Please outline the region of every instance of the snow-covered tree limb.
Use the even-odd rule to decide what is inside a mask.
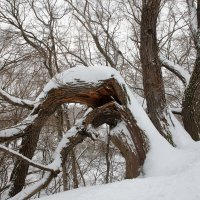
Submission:
[[[182,111],[182,108],[170,108],[170,111],[174,114],[176,114],[181,115]]]
[[[32,125],[33,121],[37,118],[37,114],[35,115],[30,115],[21,122],[18,124],[14,126],[0,130],[0,143],[8,141],[11,141],[23,136],[26,132],[27,128]]]
[[[163,66],[170,71],[176,75],[183,83],[187,88],[188,83],[189,84],[190,77],[191,75],[187,72],[189,71],[184,70],[183,67],[182,67],[179,65],[174,63],[161,55],[160,54],[159,58]]]
[[[16,158],[24,161],[28,163],[28,164],[41,170],[49,171],[53,171],[54,170],[50,168],[43,165],[37,163],[31,160],[17,152],[2,145],[0,145],[0,151],[7,153],[5,154],[10,154],[11,156],[16,157]]]
[[[9,94],[0,88],[0,96],[7,102],[15,106],[17,106],[24,107],[29,109],[33,109],[34,105],[34,101],[27,100],[25,99],[21,99],[17,97],[15,97]]]

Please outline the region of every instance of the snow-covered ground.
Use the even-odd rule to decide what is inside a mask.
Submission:
[[[193,143],[180,149],[173,149],[174,156],[168,157],[170,155],[164,155],[160,156],[155,162],[160,164],[154,165],[154,171],[148,170],[149,163],[145,163],[146,167],[146,174],[142,177],[136,179],[130,180],[126,180],[119,182],[105,185],[82,188],[77,189],[46,197],[40,198],[42,200],[65,200],[69,199],[78,200],[142,200],[200,200],[200,142],[196,142],[198,143]],[[160,161],[161,156],[164,158]]]

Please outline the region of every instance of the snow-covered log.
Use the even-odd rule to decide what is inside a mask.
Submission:
[[[5,142],[18,137],[23,137],[19,153],[32,160],[37,143],[37,139],[41,129],[47,120],[56,110],[59,106],[65,103],[80,103],[85,104],[92,108],[90,112],[76,125],[66,133],[57,148],[54,162],[48,166],[55,174],[58,173],[63,159],[65,159],[65,155],[76,145],[81,142],[87,137],[96,137],[96,128],[105,123],[110,125],[112,133],[112,141],[120,150],[123,154],[125,149],[128,149],[130,155],[125,158],[132,160],[130,169],[134,172],[130,176],[134,177],[138,176],[143,165],[147,154],[157,152],[161,153],[173,147],[165,140],[154,126],[146,113],[137,101],[129,88],[119,73],[113,68],[101,66],[93,66],[89,67],[79,66],[70,69],[54,77],[44,88],[41,94],[37,97],[35,106],[28,117],[25,121],[29,121],[28,126],[22,127],[23,131],[11,133],[1,132],[1,141]],[[17,161],[13,171],[11,181],[10,196],[19,195],[25,183],[25,179],[28,171],[29,164],[22,159]],[[53,175],[48,175],[46,180],[33,190],[27,195],[29,197],[48,183]]]

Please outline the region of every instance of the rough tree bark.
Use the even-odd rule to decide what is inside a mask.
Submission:
[[[76,162],[76,158],[74,150],[72,150],[71,154],[72,162],[71,160],[72,164],[72,170],[73,180],[73,184],[74,188],[78,188],[79,186],[79,184],[77,174]]]
[[[137,159],[135,154],[130,147],[130,146],[123,142],[122,136],[112,135],[111,138],[112,143],[119,149],[121,153],[124,158],[126,163],[125,178],[126,179],[131,179],[137,177],[139,174],[140,173],[138,169],[140,166],[140,164]]]
[[[197,51],[195,64],[193,72],[188,86],[185,91],[185,96],[183,102],[183,106],[182,113],[184,126],[185,128],[194,140],[199,140],[200,138],[200,42],[200,30],[199,32],[200,24],[200,0],[198,0],[197,3],[197,28],[196,32],[191,26],[191,30],[193,35],[195,46]],[[194,1],[190,1],[190,3],[194,3],[193,4],[188,6],[195,6]],[[187,1],[188,3],[189,4],[189,1]]]
[[[34,124],[31,124],[24,130],[23,135],[24,135],[22,139],[21,146],[19,153],[26,157],[30,159],[32,159],[33,156],[38,142],[40,132],[45,122],[48,118],[50,113],[54,112],[56,108],[54,106],[51,111],[51,109],[50,108],[48,112],[44,112],[36,119]],[[11,185],[9,191],[9,195],[10,197],[14,196],[22,190],[25,184],[25,180],[28,173],[29,166],[30,165],[22,160],[17,160],[14,166],[10,179]]]
[[[14,166],[10,179],[11,183],[12,183],[10,187],[9,194],[10,197],[14,196],[21,191],[25,184],[25,180],[28,173],[29,165],[28,163],[23,161],[24,160],[17,160]],[[38,127],[39,129],[34,132],[33,128],[27,135],[23,137],[20,150],[19,153],[26,157],[30,159],[32,159],[33,156],[36,148],[39,137],[40,129],[42,129]],[[27,138],[28,136],[28,140]]]
[[[195,67],[190,80],[188,87],[185,92],[185,96],[183,102],[183,106],[182,113],[184,126],[187,131],[191,136],[196,141],[200,139],[200,49],[198,49],[197,54],[197,58],[195,62]]]
[[[147,106],[148,114],[154,125],[163,136],[172,144],[172,140],[170,132],[168,128],[168,124],[166,118],[167,111],[166,108],[166,101],[165,97],[164,86],[162,77],[161,64],[158,55],[158,49],[156,29],[157,25],[157,20],[160,8],[161,0],[143,0],[142,3],[141,29],[140,32],[141,36],[140,54],[142,67],[144,94],[147,102]]]

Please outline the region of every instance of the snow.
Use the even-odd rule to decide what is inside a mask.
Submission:
[[[200,200],[200,175],[200,156],[199,158],[200,150],[200,142],[187,146],[184,150],[180,150],[180,154],[183,156],[177,156],[173,164],[174,173],[168,173],[168,166],[165,166],[165,173],[152,177],[144,177],[138,178],[131,180],[126,180],[119,182],[105,185],[82,188],[76,189],[46,197],[40,198],[42,200],[55,200],[53,199],[62,200],[70,199],[77,200],[129,200],[135,199],[140,200],[150,200],[148,199],[157,200]],[[168,159],[167,155],[163,155],[165,162],[161,165],[166,165]],[[179,168],[179,162],[181,162],[182,168]],[[156,161],[159,162],[159,160]]]
[[[35,115],[30,115],[26,118],[20,123],[12,127],[5,129],[0,130],[0,136],[1,138],[6,137],[4,138],[9,137],[15,136],[23,132],[23,129],[24,131],[27,127],[27,126],[31,124],[38,115],[37,114]]]
[[[159,57],[162,63],[166,65],[170,68],[175,71],[179,74],[185,79],[186,85],[186,87],[189,83],[190,78],[191,76],[188,71],[184,70],[184,68],[179,65],[174,63],[161,55],[159,55]]]
[[[3,90],[2,90],[0,86],[0,95],[5,98],[8,99],[15,104],[22,105],[22,106],[24,105],[33,106],[34,102],[34,101],[27,100],[25,99],[21,99],[17,97],[15,97],[9,94]]]
[[[169,109],[168,114],[168,121],[170,124],[170,131],[172,132],[172,136],[173,140],[177,147],[181,148],[193,143],[195,142],[191,139],[191,138],[189,134],[183,127],[173,114]]]
[[[182,112],[182,108],[178,107],[180,108],[171,108],[170,106],[170,111],[172,112],[181,113]]]
[[[54,88],[57,88],[64,85],[71,84],[72,86],[72,84],[76,85],[82,82],[85,82],[89,84],[97,84],[104,80],[111,78],[115,78],[117,79],[121,78],[121,76],[119,72],[118,72],[114,69],[110,67],[104,66],[94,65],[96,66],[91,66],[87,67],[80,65],[81,66],[74,67],[67,70],[61,73],[56,75],[53,79],[50,80],[44,88],[41,94],[37,97],[36,101],[39,101],[45,97],[48,92],[49,91]]]

